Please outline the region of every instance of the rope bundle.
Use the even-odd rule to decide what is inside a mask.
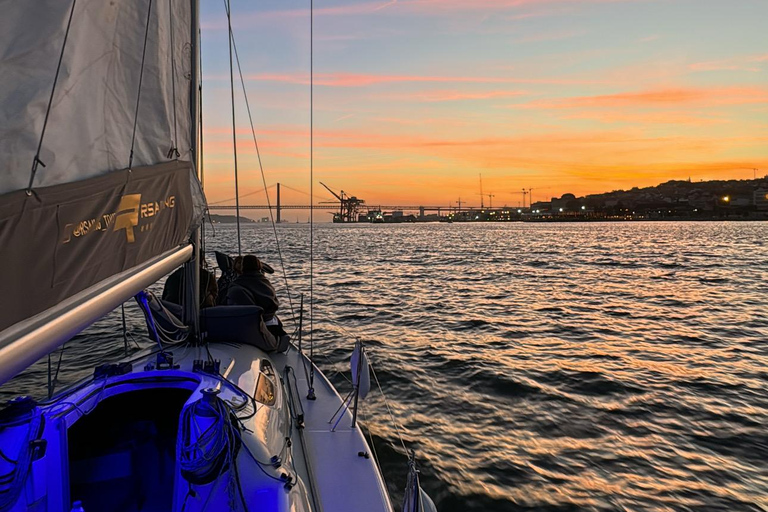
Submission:
[[[203,390],[203,398],[189,405],[182,413],[181,432],[177,444],[177,452],[182,476],[190,483],[196,485],[205,485],[211,483],[234,465],[241,445],[238,428],[231,418],[229,407],[216,395],[214,390]]]

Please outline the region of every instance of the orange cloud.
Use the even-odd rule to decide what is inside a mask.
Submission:
[[[387,96],[387,99],[402,101],[413,101],[430,103],[437,102],[450,102],[470,100],[481,100],[516,97],[530,94],[526,91],[508,90],[476,91],[446,90],[434,90],[432,91],[426,91],[416,92],[409,94]]]
[[[768,103],[768,89],[753,87],[720,87],[718,88],[690,88],[662,89],[604,95],[575,97],[545,101],[539,101],[509,106],[513,108],[536,109],[563,109],[587,107],[606,107],[665,106],[686,104],[719,105],[730,105],[760,103]]]
[[[721,117],[708,117],[702,114],[696,115],[683,112],[667,112],[633,113],[617,111],[592,111],[568,115],[563,117],[563,119],[583,119],[594,120],[609,124],[616,123],[631,123],[635,125],[641,124],[646,125],[664,125],[671,124],[676,125],[707,126],[731,122]]]

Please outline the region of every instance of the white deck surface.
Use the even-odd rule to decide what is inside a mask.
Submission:
[[[352,416],[348,410],[334,431],[330,432],[333,424],[328,422],[341,403],[341,398],[320,371],[315,371],[314,382],[317,399],[313,402],[306,399],[308,387],[302,363],[302,356],[292,347],[286,355],[272,353],[271,357],[280,370],[281,375],[285,365],[291,366],[295,373],[300,397],[305,413],[305,425],[304,434],[307,447],[306,460],[311,467],[323,512],[392,512],[389,497],[372,455],[367,459],[358,455],[359,452],[371,452],[359,428],[351,428]],[[297,460],[301,448],[298,433],[294,431],[293,448]],[[295,460],[302,477],[309,486],[309,476],[300,461]]]

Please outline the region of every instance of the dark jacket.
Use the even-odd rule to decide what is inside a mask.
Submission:
[[[217,305],[227,305],[228,296],[228,291],[230,287],[234,282],[238,276],[234,269],[230,269],[222,273],[222,276],[218,279],[217,284],[218,290],[217,301]]]
[[[271,319],[277,311],[279,306],[279,302],[274,289],[269,281],[263,273],[259,272],[245,273],[237,277],[234,282],[229,285],[227,292],[227,305],[255,305],[260,306],[263,310],[263,318],[267,320]]]
[[[182,266],[168,277],[165,283],[162,296],[163,300],[177,304],[182,304],[184,273],[184,268]],[[204,269],[200,269],[200,276],[199,290],[200,298],[200,307],[203,308],[212,306],[216,304],[217,287],[215,279],[212,273]]]

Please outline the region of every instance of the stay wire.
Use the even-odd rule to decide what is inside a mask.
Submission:
[[[76,0],[73,0],[65,32],[62,46],[57,65],[51,92],[46,110],[37,150],[33,160],[29,182],[28,186],[26,191],[27,195],[31,195],[34,179],[39,165],[46,166],[40,159],[40,155],[49,117],[52,107],[55,92],[66,46],[76,4]]]
[[[314,374],[314,330],[313,326],[314,300],[314,191],[314,91],[314,0],[310,0],[310,272],[309,281],[310,289],[309,312],[309,319],[310,329],[309,333],[310,349],[310,379],[309,384],[310,390],[313,390]]]
[[[260,171],[271,222],[279,258],[282,269],[284,282],[286,287],[292,319],[295,323],[296,317],[285,266],[278,234],[269,196],[267,183],[261,157],[248,98],[245,82],[240,63],[233,31],[230,29],[230,36],[235,58],[242,87],[253,139]]]
[[[401,445],[403,448],[405,454],[409,453],[404,441],[399,425],[395,418],[391,408],[385,394],[384,393],[376,373],[373,363],[369,356],[369,365],[379,390],[383,399],[388,412],[397,432]]]
[[[128,169],[131,169],[133,161],[136,135],[141,94],[144,73],[146,52],[149,28],[152,11],[152,0],[149,0],[145,30],[142,54],[139,80],[133,127],[129,160]]]
[[[238,176],[237,150],[236,117],[235,110],[234,87],[233,50],[231,19],[231,0],[225,0],[225,5],[227,17],[229,40],[229,57],[230,79],[231,104],[232,110],[232,124],[233,146],[235,191],[236,211],[237,241],[238,243],[238,255],[242,256],[241,230],[240,223],[239,187]]]
[[[384,480],[384,476],[383,474],[382,467],[375,445],[372,432],[370,428],[371,427],[367,427],[368,435],[370,442],[371,449],[373,454],[374,460],[382,475],[382,479]],[[362,418],[362,422],[366,425],[368,424],[365,416],[363,412],[362,411],[362,406],[359,413]],[[387,483],[385,479],[385,487]]]

